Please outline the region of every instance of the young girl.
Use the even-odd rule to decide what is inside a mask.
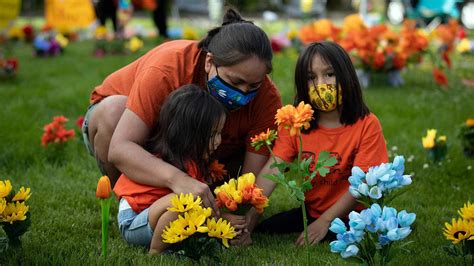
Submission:
[[[226,117],[226,112],[223,106],[206,91],[194,85],[185,85],[169,95],[161,109],[159,117],[159,127],[154,138],[150,142],[150,152],[183,171],[193,178],[204,183],[208,172],[208,166],[211,154],[221,144],[221,133]],[[150,253],[160,253],[168,246],[161,240],[161,234],[166,225],[177,218],[177,214],[167,211],[167,207],[170,207],[170,198],[175,195],[169,188],[161,188],[138,184],[122,174],[114,187],[114,191],[120,200],[118,218],[119,229],[124,239],[131,244],[149,246]]]
[[[360,166],[365,172],[370,167],[388,161],[386,146],[380,123],[375,115],[370,112],[363,99],[361,89],[354,68],[348,55],[338,44],[331,42],[320,42],[309,45],[299,57],[297,63],[295,73],[296,92],[295,103],[303,101],[310,104],[315,112],[310,128],[302,134],[303,144],[302,150],[303,158],[312,157],[315,162],[320,151],[329,151],[331,155],[336,157],[338,162],[325,177],[317,176],[313,181],[313,189],[305,193],[305,204],[310,217],[308,219],[308,234],[310,243],[317,243],[326,237],[331,221],[337,217],[347,221],[347,214],[358,207],[356,201],[348,191],[349,184],[348,180],[353,166]],[[276,215],[261,223],[257,229],[259,231],[278,234],[296,232],[301,232],[295,243],[299,245],[304,244],[303,223],[301,208],[297,208]],[[298,137],[291,137],[286,129],[278,132],[278,138],[275,143],[273,151],[278,161],[292,161],[297,155],[299,147]],[[266,195],[270,196],[275,186],[273,182],[263,176],[278,170],[270,167],[274,160],[269,160],[258,177],[257,184],[264,189]],[[256,220],[256,215],[249,213],[249,226],[251,230]]]

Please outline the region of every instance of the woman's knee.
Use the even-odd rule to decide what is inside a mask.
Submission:
[[[96,135],[99,131],[100,138],[107,138],[105,139],[101,139],[100,143],[109,143],[114,130],[124,111],[126,107],[127,96],[117,95],[113,95],[115,96],[110,96],[102,100],[90,115],[89,128],[89,138],[92,145],[96,139]]]

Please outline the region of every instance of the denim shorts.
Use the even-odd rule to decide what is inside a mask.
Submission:
[[[88,108],[86,113],[84,117],[84,119],[81,130],[82,131],[82,135],[84,142],[85,145],[90,155],[94,156],[94,151],[92,146],[89,140],[89,130],[88,123],[89,125],[90,115],[91,113],[100,102],[96,102],[98,103],[91,104]]]
[[[153,230],[150,225],[148,219],[149,208],[146,209],[139,213],[134,212],[125,198],[122,198],[119,203],[118,222],[119,230],[122,236],[127,243],[134,245],[142,246],[148,248],[151,242],[153,235]]]

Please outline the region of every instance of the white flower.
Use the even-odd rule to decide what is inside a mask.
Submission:
[[[392,146],[391,150],[393,151],[397,151],[398,149],[398,147],[396,146]]]
[[[425,163],[423,166],[424,170],[425,169],[429,168],[429,164]]]
[[[467,170],[471,170],[472,168],[472,166],[470,164],[468,167],[467,165]]]

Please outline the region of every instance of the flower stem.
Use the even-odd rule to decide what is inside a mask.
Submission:
[[[307,225],[307,217],[305,205],[304,200],[301,204],[302,211],[303,215],[304,233],[304,237],[306,250],[307,256],[307,265],[310,265],[310,261],[309,246],[308,234]]]
[[[108,231],[109,217],[110,203],[110,199],[101,199],[102,221],[102,251],[101,255],[105,257],[107,256],[107,245]]]

